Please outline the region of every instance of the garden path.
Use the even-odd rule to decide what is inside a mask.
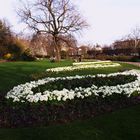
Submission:
[[[140,68],[140,62],[126,62],[124,63],[131,64],[137,66],[139,66]]]
[[[6,62],[6,60],[0,60],[0,63]]]

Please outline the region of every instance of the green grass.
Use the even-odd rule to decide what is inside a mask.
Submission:
[[[0,140],[140,140],[140,105],[127,109],[123,109],[119,111],[114,112],[110,114],[106,114],[95,118],[90,120],[82,121],[77,121],[72,123],[60,125],[51,126],[40,128],[30,128],[10,129],[0,129]]]
[[[30,128],[8,129],[0,129],[0,140],[56,140],[140,140],[140,105],[137,105],[139,106],[128,108],[130,109],[125,109],[109,114],[104,115],[91,120],[83,121],[78,121],[71,123],[63,125],[59,125],[51,126],[40,128]],[[21,83],[24,83],[31,80],[30,75],[32,74],[44,72],[47,68],[49,68],[61,66],[67,66],[72,65],[72,62],[68,61],[64,61],[59,63],[51,63],[45,60],[46,61],[30,62],[12,62],[0,63],[0,93],[6,92],[12,88],[12,87]],[[140,69],[139,67],[128,64],[122,63],[122,67],[110,68],[92,69],[81,71],[70,72],[62,73],[56,76],[75,75],[84,75],[89,74],[106,73],[110,73],[120,71],[127,69]]]
[[[43,72],[48,68],[56,67],[61,66],[67,66],[72,65],[72,62],[68,61],[63,61],[59,63],[50,63],[50,62],[46,60],[46,61],[27,62],[12,62],[0,63],[0,93],[3,92],[5,92],[9,90],[14,86],[19,84],[24,83],[31,80],[30,77],[31,74],[36,73]]]
[[[45,60],[46,61],[28,62],[12,62],[0,63],[0,94],[5,93],[15,86],[19,84],[25,83],[26,82],[32,80],[31,77],[32,74],[40,73],[45,72],[46,69],[49,68],[61,66],[67,66],[72,65],[72,62],[70,61],[64,61],[57,63],[50,63],[49,61]],[[122,67],[109,68],[91,69],[86,70],[82,71],[68,72],[62,73],[55,75],[51,75],[54,76],[60,76],[77,75],[84,75],[91,74],[106,73],[110,73],[120,71],[123,69],[138,69],[138,67],[132,65],[126,64],[122,64]]]

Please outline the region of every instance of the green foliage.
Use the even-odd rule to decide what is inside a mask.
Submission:
[[[8,46],[11,42],[12,38],[12,34],[10,30],[10,27],[7,25],[6,25],[5,21],[0,20],[0,57],[3,57],[4,54],[8,53]]]
[[[49,75],[44,71],[48,68],[59,67],[68,66],[72,65],[72,61],[64,61],[53,63],[52,63],[48,60],[42,60],[44,61],[26,62],[14,62],[0,63],[0,78],[1,76],[0,83],[0,93],[3,94],[5,93],[12,88],[17,85],[20,84],[33,80],[35,80],[46,77],[55,77],[62,76],[60,77],[67,76],[82,75],[86,75],[90,74],[92,75],[102,73],[106,74],[115,72],[122,71],[128,69],[140,69],[139,67],[135,66],[129,64],[121,63],[121,67],[117,68],[113,68],[95,69],[90,69],[81,71],[67,72],[57,74],[53,74]]]
[[[113,56],[105,55],[99,55],[95,57],[97,58],[95,59],[103,60],[107,60],[116,61],[120,61],[131,62],[135,62],[140,61],[139,59],[140,58],[136,56],[132,56],[120,55]]]
[[[24,44],[18,40],[17,39],[15,40],[10,44],[9,44],[8,48],[11,54],[12,52],[14,56],[13,57],[11,60],[19,60],[20,59],[22,55],[25,50],[26,46],[24,46]]]
[[[37,59],[33,56],[32,55],[29,49],[29,48],[25,50],[22,54],[20,58],[20,60],[27,61],[35,61]]]
[[[11,60],[13,58],[13,54],[9,53],[6,54],[2,57],[7,60]]]
[[[16,60],[20,61],[18,60],[23,61],[32,61],[36,60],[35,57],[32,56],[30,52],[29,47],[28,49],[26,45],[25,47],[25,44],[21,41],[17,39],[13,40],[13,42],[11,44],[10,43],[8,47],[10,52],[14,55],[13,56],[10,60],[18,61]]]
[[[91,77],[88,77],[80,79],[75,79],[69,80],[67,79],[63,80],[59,80],[47,83],[47,84],[39,86],[39,87],[33,89],[34,92],[44,92],[46,90],[51,90],[49,91],[58,90],[62,90],[63,88],[70,89],[68,90],[74,89],[80,87],[84,88],[91,87],[93,84],[97,86],[97,87],[104,86],[114,86],[122,84],[124,84],[132,82],[136,80],[136,76],[130,75],[117,75],[119,76],[103,77],[98,77],[96,76],[95,78]]]
[[[61,53],[61,57],[62,59],[66,59],[67,55],[68,52],[67,52],[63,50],[59,53]]]
[[[38,139],[63,139],[65,136],[68,139],[78,139],[82,140],[93,139],[101,140],[108,139],[113,140],[111,139],[123,140],[125,139],[130,140],[135,139],[139,139],[139,128],[140,126],[138,122],[140,117],[139,113],[139,107],[140,106],[124,110],[92,119],[87,121],[80,121],[63,125],[59,125],[51,126],[43,128],[13,129],[1,129],[0,134],[0,139],[4,140],[8,140],[15,139],[15,140],[22,139],[33,139],[31,138]],[[5,102],[0,101],[1,105],[0,106],[1,112],[5,119],[9,117],[8,121],[15,124],[22,123],[26,126],[27,122],[27,119],[30,126],[33,120],[35,125],[43,124],[43,121],[50,120],[56,121],[56,117],[61,124],[61,119],[65,116],[72,120],[79,117],[83,117],[85,119],[95,116],[95,109],[98,113],[102,114],[105,110],[109,112],[112,111],[111,109],[116,107],[117,108],[123,104],[124,106],[127,105],[123,98],[117,97],[121,102],[114,101],[114,97],[113,100],[105,99],[108,104],[104,104],[104,100],[100,100],[99,102],[91,102],[91,99],[87,99],[83,102],[78,100],[74,102],[68,104],[67,107],[63,106],[63,105],[47,107],[46,104],[42,105],[29,105],[25,104],[25,106],[18,105],[14,107],[8,105],[8,109]],[[8,90],[14,86],[31,80],[29,76],[34,73],[39,73],[45,71],[46,68],[50,68],[55,67],[72,65],[72,63],[68,61],[64,61],[60,63],[51,63],[45,60],[46,61],[32,62],[10,62],[0,64],[0,72],[1,70],[0,77],[1,77],[0,84],[0,90],[2,94],[4,91]],[[80,75],[85,75],[89,72],[93,74],[102,73],[107,73],[116,72],[123,69],[140,69],[132,65],[126,64],[123,63],[121,69],[104,69],[84,71],[80,71]],[[73,73],[63,73],[61,76],[67,75],[68,76],[72,74],[76,76],[77,72]],[[45,125],[49,125],[46,121]],[[68,120],[63,120],[64,123]],[[134,100],[133,103],[137,103]],[[98,107],[94,106],[98,104]],[[49,113],[49,117],[45,117],[48,115]],[[88,114],[93,111],[90,115]],[[55,116],[52,115],[53,112]]]
[[[27,47],[22,41],[15,37],[14,36],[11,32],[10,27],[6,25],[6,23],[5,22],[0,20],[0,57],[5,59],[8,60],[17,61],[17,60],[34,61],[35,59],[31,54],[27,48]]]
[[[5,21],[0,20],[0,44],[3,45],[7,45],[5,44],[9,43],[9,41],[12,35],[10,29],[11,28],[7,26],[5,22]],[[7,43],[7,41],[8,41],[8,42]]]
[[[139,140],[140,134],[140,123],[137,122],[140,122],[140,105],[126,109],[124,109],[117,111],[113,112],[109,114],[101,115],[100,117],[96,117],[92,119],[83,121],[83,120],[76,121],[72,123],[57,125],[50,126],[46,127],[40,127],[26,128],[6,129],[1,129],[0,132],[0,139],[3,140],[33,140],[60,140],[64,140],[64,138],[67,140]]]

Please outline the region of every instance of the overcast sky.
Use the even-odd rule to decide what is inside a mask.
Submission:
[[[102,45],[103,44],[109,44],[113,42],[113,41],[121,38],[127,34],[130,33],[131,30],[137,26],[140,26],[140,0],[73,0],[79,9],[84,18],[85,18],[90,25],[88,29],[83,31],[83,35],[78,37],[79,42],[82,44],[82,43],[87,44],[95,44],[97,43]],[[13,26],[13,30],[17,32],[19,32],[23,30],[24,29],[24,25],[19,23],[19,21],[14,10],[19,0],[5,0],[0,2],[0,18],[6,18]]]

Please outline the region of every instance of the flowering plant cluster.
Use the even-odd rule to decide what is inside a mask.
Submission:
[[[123,94],[129,97],[136,91],[139,95],[140,91],[140,71],[136,70],[131,70],[129,71],[121,72],[110,74],[104,75],[106,74],[99,74],[95,76],[90,75],[86,76],[76,76],[64,77],[50,78],[46,78],[41,80],[28,82],[29,83],[22,84],[15,87],[10,91],[7,93],[6,98],[9,99],[13,99],[13,102],[22,102],[29,101],[27,102],[51,101],[61,101],[72,100],[76,98],[83,98],[91,96],[96,97],[101,96],[102,98],[113,95],[114,94]],[[73,89],[68,89],[64,88],[61,90],[54,90],[53,91],[47,90],[43,91],[45,92],[40,92],[34,93],[33,90],[35,88],[42,85],[48,84],[48,83],[60,80],[66,80],[81,79],[89,77],[93,78],[94,77],[102,77],[102,78],[106,77],[119,76],[117,75],[122,75],[126,76],[131,75],[136,76],[136,78],[135,80],[128,83],[115,85],[111,86],[101,86],[99,87],[94,84],[89,87],[84,88],[82,87],[77,87]]]
[[[86,65],[99,64],[107,63],[111,63],[111,61],[107,60],[109,61],[102,61],[98,60],[100,61],[87,62],[77,62],[73,63],[74,67],[76,65]]]
[[[92,68],[102,68],[111,67],[115,67],[122,66],[118,63],[114,63],[109,61],[102,61],[100,62],[85,62],[77,63],[73,63],[73,66],[61,67],[54,68],[48,69],[47,68],[46,72],[56,72],[69,71],[80,70]]]

